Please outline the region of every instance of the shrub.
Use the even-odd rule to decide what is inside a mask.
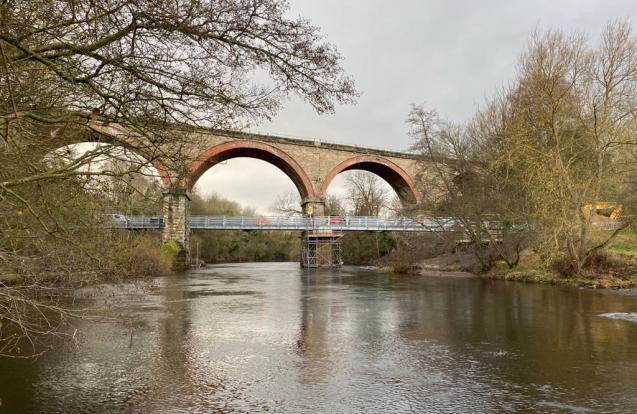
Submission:
[[[390,272],[403,274],[414,273],[418,272],[420,268],[416,263],[412,263],[400,261],[390,261],[387,268]]]
[[[166,242],[162,244],[161,250],[166,256],[174,260],[178,255],[180,251],[180,249],[176,241],[171,240]]]
[[[633,257],[629,255],[625,255],[603,251],[597,251],[589,256],[584,265],[582,277],[597,277],[604,276],[624,278],[634,273],[637,266]],[[562,256],[553,261],[552,268],[562,276],[567,278],[575,276],[576,272],[571,261]]]
[[[127,276],[140,277],[156,276],[170,273],[173,261],[172,247],[161,246],[159,240],[147,235],[138,235],[131,240],[127,241],[118,241],[112,250],[113,255],[111,263],[112,267],[110,274],[117,277],[125,277]]]

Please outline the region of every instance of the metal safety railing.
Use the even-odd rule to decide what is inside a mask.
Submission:
[[[189,223],[191,230],[272,230],[327,231],[391,231],[414,232],[439,232],[460,231],[462,226],[455,218],[434,218],[416,219],[404,217],[394,218],[388,218],[372,216],[319,216],[313,217],[291,216],[208,216],[192,215]],[[125,229],[160,229],[164,227],[164,219],[160,216],[127,216],[109,220],[105,227]]]

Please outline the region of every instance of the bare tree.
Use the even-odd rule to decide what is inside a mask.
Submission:
[[[99,119],[123,124],[130,131],[146,138],[135,141],[137,148],[151,162],[178,147],[179,129],[166,133],[167,126],[192,125],[219,128],[238,127],[271,117],[278,108],[282,97],[291,92],[299,94],[319,112],[333,111],[334,101],[350,102],[355,94],[352,81],[342,73],[339,54],[306,19],[286,19],[287,4],[281,0],[231,1],[202,1],[182,0],[165,4],[150,0],[69,1],[9,1],[0,4],[1,100],[2,140],[12,152],[46,151],[69,142],[86,139],[86,128],[97,124],[88,122]],[[36,170],[27,175],[5,176],[0,182],[3,193],[10,195],[10,189],[28,182],[61,178],[84,171],[74,164],[56,172]],[[77,163],[87,162],[101,151],[94,151]],[[118,142],[127,147],[131,142]]]
[[[517,80],[487,104],[463,131],[440,122],[435,114],[415,107],[408,120],[428,163],[428,176],[438,178],[456,214],[472,218],[471,222],[479,223],[479,216],[493,215],[511,235],[523,231],[529,236],[533,246],[548,263],[566,259],[569,274],[580,275],[596,252],[604,248],[621,229],[608,233],[595,230],[593,219],[598,203],[602,201],[621,203],[634,173],[635,135],[637,120],[637,43],[627,22],[618,21],[608,24],[597,47],[592,47],[583,35],[567,35],[556,30],[534,35],[519,62]],[[518,250],[502,250],[494,243],[499,257],[505,259]],[[630,220],[624,220],[623,226],[630,225]],[[517,263],[514,255],[510,265]]]
[[[286,193],[278,195],[272,205],[271,209],[278,213],[283,215],[288,216],[302,215],[303,213],[301,206],[301,198],[297,191],[291,191]]]
[[[347,175],[348,200],[351,204],[353,215],[362,216],[379,216],[389,206],[390,198],[386,187],[379,177],[374,174],[364,171],[355,171]]]
[[[130,174],[146,174],[150,166],[160,161],[187,174],[181,151],[191,137],[192,128],[242,128],[274,116],[285,96],[296,93],[319,112],[332,112],[336,103],[351,103],[356,95],[352,80],[342,72],[340,54],[306,18],[290,18],[285,0],[180,0],[169,2],[150,0],[34,0],[30,1],[8,0],[0,3],[0,189],[0,273],[29,272],[35,277],[42,268],[50,272],[96,270],[108,259],[100,245],[100,230],[93,219],[104,199],[85,195],[92,177],[106,177],[129,183]],[[71,144],[88,141],[107,142],[114,145],[98,145],[80,154],[62,155],[53,151]],[[126,168],[94,168],[107,157],[127,161]],[[0,296],[0,319],[17,309]],[[141,156],[140,160],[120,156],[117,145]]]
[[[303,213],[301,206],[301,198],[296,190],[287,193],[278,195],[271,207],[273,211],[287,216],[302,215]],[[333,195],[328,195],[324,198],[325,206],[325,215],[345,215],[346,212],[340,199]]]
[[[518,205],[519,200],[513,192],[504,190],[508,181],[502,179],[481,160],[482,152],[469,128],[440,119],[436,111],[426,109],[422,106],[413,106],[407,121],[411,135],[415,142],[413,148],[422,154],[423,160],[419,177],[419,185],[424,188],[425,200],[420,207],[427,216],[427,220],[435,220],[437,216],[441,216],[440,225],[442,230],[448,230],[446,222],[448,216],[460,225],[456,230],[460,239],[468,239],[482,271],[490,270],[496,260],[503,260],[512,268],[518,263],[522,240],[520,232],[510,232],[512,224],[521,221],[511,211],[511,205]]]
[[[325,198],[325,211],[327,215],[338,216],[342,216],[347,214],[346,208],[343,204],[342,200],[336,196],[328,194]]]
[[[540,243],[549,258],[551,251],[562,252],[569,262],[572,274],[580,275],[594,253],[608,244],[620,229],[606,236],[599,231],[593,236],[593,219],[598,201],[617,201],[633,167],[627,161],[637,142],[634,137],[637,117],[637,43],[628,24],[620,20],[608,24],[597,47],[591,47],[584,37],[579,35],[568,36],[558,31],[535,35],[528,49],[521,57],[519,78],[505,99],[507,123],[503,133],[507,143],[501,154],[502,164],[509,163],[510,171],[519,171],[520,181],[533,207],[534,224],[542,229]],[[592,206],[585,214],[581,208],[588,204]]]

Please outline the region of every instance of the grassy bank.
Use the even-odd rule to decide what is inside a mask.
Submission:
[[[545,266],[537,255],[529,253],[523,255],[518,266],[513,269],[509,269],[499,262],[491,271],[483,276],[490,278],[535,283],[595,288],[608,288],[621,289],[637,287],[637,229],[626,229],[616,236],[600,253],[597,259],[586,269],[584,277],[577,278],[564,276],[555,269]]]
[[[637,275],[633,275],[629,277],[622,278],[605,275],[601,275],[596,277],[576,278],[565,278],[558,273],[548,270],[540,270],[522,269],[518,267],[514,269],[498,270],[494,270],[482,276],[488,278],[522,282],[527,283],[536,283],[577,287],[600,288],[625,289],[637,287]]]
[[[508,268],[503,262],[498,262],[489,272],[479,275],[485,278],[534,283],[579,287],[624,289],[631,288],[637,288],[637,229],[626,229],[619,234],[600,252],[586,269],[582,277],[567,277],[559,272],[559,265],[546,265],[536,253],[530,252],[524,252],[521,256],[519,264],[513,269]],[[420,262],[417,267],[418,271],[441,271],[448,272],[467,271],[472,272],[476,267],[475,257],[469,253],[447,253]],[[597,236],[602,240],[610,234],[601,232]],[[386,270],[395,271],[390,265]]]

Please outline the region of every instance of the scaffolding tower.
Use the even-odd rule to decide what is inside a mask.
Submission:
[[[302,232],[301,239],[301,266],[305,268],[330,267],[337,267],[342,265],[342,244],[341,240],[343,233],[330,230],[322,231],[311,230]]]

